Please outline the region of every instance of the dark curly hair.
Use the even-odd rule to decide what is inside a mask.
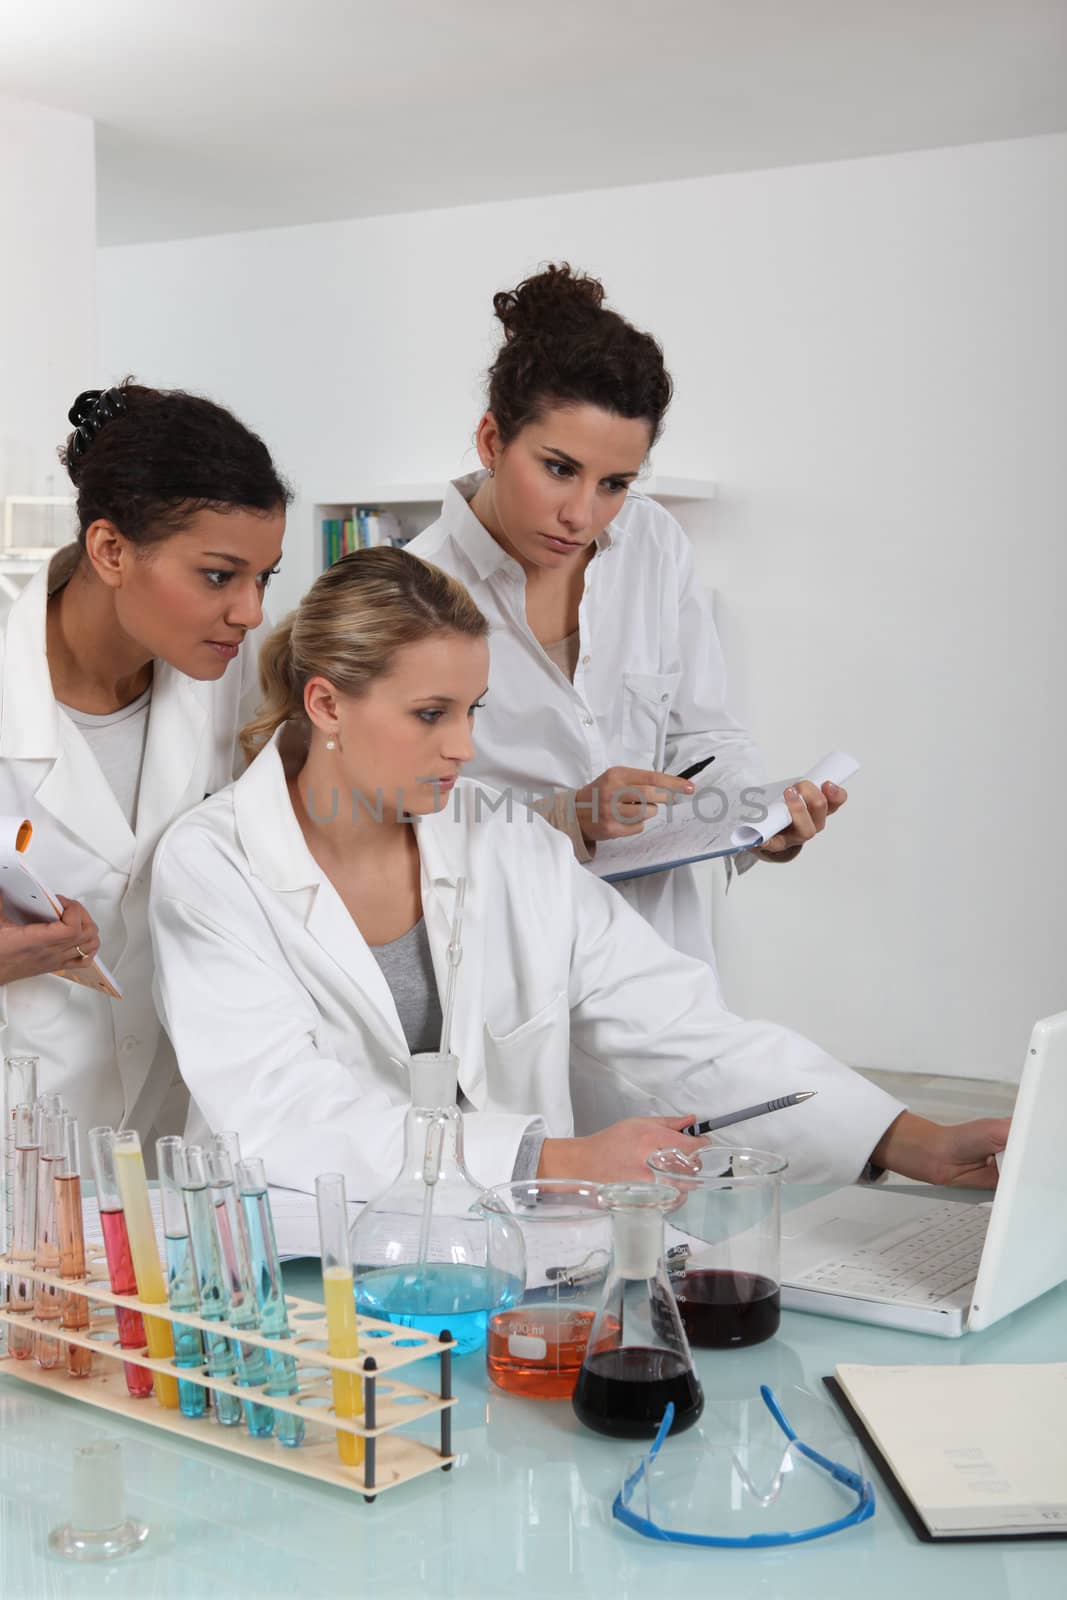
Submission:
[[[537,420],[553,405],[589,403],[626,418],[647,420],[653,444],[658,436],[673,392],[659,342],[604,306],[604,290],[600,280],[578,273],[566,263],[549,265],[514,288],[494,294],[494,310],[504,329],[505,340],[488,374],[488,403],[507,445],[527,423]]]
[[[207,399],[178,390],[155,390],[126,379],[114,389],[80,395],[71,409],[70,420],[77,425],[58,453],[76,489],[80,543],[94,520],[107,519],[131,542],[146,545],[164,540],[181,529],[200,511],[244,508],[265,513],[285,508],[293,496],[278,473],[266,445],[229,411]]]

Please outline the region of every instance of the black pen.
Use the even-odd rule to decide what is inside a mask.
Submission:
[[[681,1131],[692,1136],[702,1135],[747,1120],[796,1105],[813,1097],[818,1091],[802,1091],[745,1108],[726,1115],[699,1121],[686,1127]]]
[[[698,762],[676,775],[685,780],[691,780],[717,759],[712,755]]]

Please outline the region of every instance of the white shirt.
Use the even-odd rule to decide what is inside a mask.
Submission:
[[[795,1179],[854,1180],[901,1105],[808,1041],[776,1024],[744,1021],[728,1013],[710,989],[706,967],[671,950],[616,892],[577,865],[567,839],[525,808],[492,811],[478,786],[461,779],[442,812],[416,821],[423,910],[439,992],[443,992],[457,878],[467,878],[452,1039],[459,1061],[459,1087],[475,1109],[464,1118],[470,1171],[485,1185],[508,1180],[526,1133],[572,1134],[571,1057],[602,1086],[608,1121],[613,1089],[642,1095],[646,1112],[727,1110],[811,1086],[818,1098],[730,1131],[737,1140],[788,1153]],[[210,1130],[237,1129],[245,1154],[263,1157],[271,1183],[308,1190],[323,1170],[344,1172],[350,1198],[369,1198],[391,1182],[400,1166],[402,1127],[409,1100],[406,1043],[394,1000],[380,968],[333,885],[309,852],[290,802],[276,736],[234,786],[206,801],[174,825],[156,853],[150,912],[160,1008],[196,1107]]]
[[[104,714],[90,713],[59,703],[59,709],[82,733],[113,793],[131,830],[136,827],[136,808],[147,736],[151,688],[129,704],[114,712]]]
[[[578,790],[615,764],[676,774],[714,753],[717,775],[730,772],[743,782],[760,782],[762,761],[750,737],[727,709],[725,666],[710,604],[695,578],[691,546],[676,520],[660,505],[633,490],[598,540],[597,553],[588,564],[579,615],[579,652],[573,682],[553,662],[526,623],[524,571],[489,534],[467,504],[484,478],[480,472],[449,485],[439,519],[406,546],[408,550],[462,580],[491,624],[489,694],[474,723],[475,757],[464,771],[494,786],[518,791]],[[715,967],[709,918],[691,866],[615,886],[671,945]]]
[[[147,922],[148,892],[155,848],[166,827],[185,810],[233,779],[237,733],[258,701],[256,637],[251,635],[221,680],[195,681],[163,662],[156,661],[133,827],[84,734],[55,701],[46,653],[46,598],[66,580],[78,560],[78,546],[69,546],[37,573],[12,605],[0,636],[0,814],[29,818],[35,827],[29,863],[50,890],[81,901],[99,926],[102,956],[124,993],[120,1001],[50,974],[0,987],[0,1054],[27,1052],[40,1056],[40,1090],[61,1095],[85,1132],[90,1126],[123,1121],[147,1138],[174,1087],[180,1092],[166,1110],[162,1131],[181,1132],[185,1098],[169,1043],[162,1033],[151,993],[153,966]]]

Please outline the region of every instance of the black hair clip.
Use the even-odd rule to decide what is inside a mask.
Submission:
[[[68,413],[68,419],[75,427],[69,443],[69,454],[74,461],[80,460],[103,426],[127,410],[126,398],[119,388],[110,388],[104,391],[90,390],[81,392],[75,400]]]

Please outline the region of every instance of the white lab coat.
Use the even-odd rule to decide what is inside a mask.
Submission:
[[[12,606],[0,639],[0,814],[29,817],[35,827],[28,863],[52,891],[81,901],[99,926],[102,956],[124,994],[119,1001],[50,974],[0,987],[0,1051],[38,1054],[41,1090],[61,1094],[82,1127],[123,1121],[147,1138],[172,1088],[180,1091],[170,1111],[172,1126],[184,1097],[172,1052],[160,1026],[152,996],[152,959],[147,921],[149,884],[154,850],[165,829],[182,812],[232,780],[237,733],[255,695],[256,647],[250,635],[233,666],[216,682],[197,682],[162,662],[156,661],[134,833],[82,734],[56,704],[46,654],[46,602],[76,561],[76,547],[68,547],[37,573]]]
[[[855,1180],[900,1105],[810,1042],[773,1023],[743,1021],[727,1012],[712,991],[706,967],[671,950],[619,895],[576,864],[569,841],[523,807],[493,812],[482,803],[494,793],[461,779],[443,811],[417,821],[422,903],[439,990],[443,995],[457,877],[467,878],[452,1044],[459,1058],[459,1086],[475,1109],[464,1118],[468,1165],[483,1184],[508,1180],[524,1133],[572,1134],[569,1062],[573,1043],[591,1075],[641,1095],[649,1112],[727,1110],[810,1086],[819,1098],[732,1130],[737,1142],[786,1151],[798,1180]],[[409,1098],[405,1040],[386,979],[338,894],[307,848],[288,795],[277,735],[237,783],[177,821],[157,850],[150,912],[160,1009],[196,1106],[211,1130],[237,1129],[246,1154],[262,1156],[272,1183],[307,1190],[323,1170],[343,1171],[351,1198],[368,1198],[389,1183],[400,1166],[403,1119]]]
[[[712,754],[717,758],[713,775],[760,783],[761,758],[749,735],[726,709],[725,666],[710,603],[695,577],[691,545],[676,520],[659,504],[633,490],[599,539],[597,553],[587,567],[579,617],[579,659],[572,684],[540,647],[525,618],[525,573],[478,521],[468,504],[484,475],[475,473],[448,486],[440,518],[406,547],[461,580],[491,624],[489,696],[475,721],[475,756],[465,772],[494,786],[522,791],[577,790],[615,765],[677,773]],[[675,948],[715,967],[709,910],[691,866],[615,885],[633,907]]]

